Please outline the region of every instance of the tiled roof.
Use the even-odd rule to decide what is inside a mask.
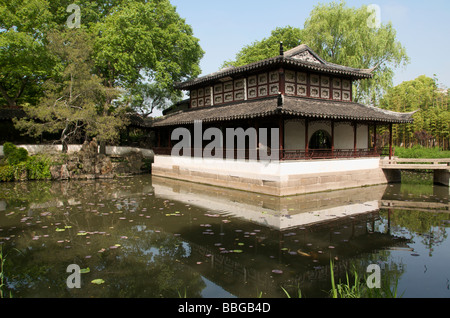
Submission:
[[[151,118],[145,118],[139,114],[131,113],[127,115],[129,122],[128,126],[131,126],[143,128],[148,127],[150,126],[153,119]]]
[[[193,88],[200,85],[205,85],[209,82],[213,82],[226,77],[232,77],[236,78],[242,76],[246,73],[273,66],[284,67],[291,66],[295,68],[301,68],[306,70],[346,76],[356,79],[372,78],[373,77],[372,73],[373,69],[359,69],[330,63],[322,59],[306,45],[301,45],[288,51],[281,55],[238,67],[229,67],[213,73],[185,82],[176,84],[176,88],[186,90]]]
[[[172,126],[186,124],[191,124],[196,120],[200,120],[203,122],[214,122],[263,117],[280,114],[311,118],[366,121],[386,123],[409,123],[413,121],[412,116],[415,113],[399,113],[351,102],[340,102],[336,101],[297,97],[284,97],[282,106],[278,107],[278,96],[267,98],[226,104],[222,105],[191,109],[174,113],[156,120],[152,123],[152,127]]]
[[[307,117],[331,119],[337,119],[380,122],[391,123],[410,123],[413,121],[412,116],[415,112],[406,113],[402,113],[385,110],[375,107],[352,102],[345,102],[307,98],[287,97],[283,106],[283,113],[286,114]]]

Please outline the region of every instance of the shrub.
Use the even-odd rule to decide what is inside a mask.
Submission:
[[[17,147],[13,144],[9,142],[5,142],[3,145],[3,151],[7,162],[11,165],[15,165],[28,159],[28,152],[26,149]]]
[[[0,166],[0,181],[6,182],[15,180],[14,179],[14,167],[9,165],[4,165],[6,166]]]
[[[7,182],[17,180],[43,180],[51,178],[50,168],[51,162],[50,158],[44,155],[37,155],[29,157],[26,149],[17,147],[11,143],[7,142],[2,146],[4,147],[5,159],[3,163],[0,167],[0,181]]]
[[[9,157],[10,154],[14,152],[17,148],[15,145],[9,142],[5,142],[3,145],[3,152],[5,157]]]
[[[26,162],[20,162],[12,166],[14,170],[14,178],[15,180],[26,181],[28,178],[28,174]]]
[[[51,177],[50,168],[50,159],[42,155],[38,155],[30,157],[26,163],[26,168],[29,180],[41,180],[48,179]]]

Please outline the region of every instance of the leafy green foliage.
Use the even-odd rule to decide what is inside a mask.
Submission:
[[[235,62],[231,61],[226,62],[225,65],[239,66],[266,58],[277,56],[279,52],[279,42],[282,41],[286,50],[301,44],[306,44],[327,62],[363,69],[373,69],[374,78],[360,81],[356,83],[354,101],[376,104],[386,89],[391,87],[395,68],[407,64],[409,60],[405,49],[396,38],[396,32],[393,28],[391,23],[381,24],[379,28],[372,28],[367,22],[371,17],[371,12],[367,10],[367,5],[356,8],[347,7],[345,1],[317,5],[311,12],[309,18],[305,21],[303,29],[290,26],[275,29],[269,38],[254,42],[237,53]]]
[[[103,20],[92,27],[95,38],[94,52],[96,68],[102,75],[108,87],[122,86],[128,89],[137,88],[134,86],[146,83],[155,83],[159,90],[165,90],[169,92],[174,92],[174,83],[200,74],[199,62],[204,53],[198,44],[199,40],[193,36],[193,30],[178,14],[168,0],[146,1],[128,1],[121,4],[113,14],[106,16]]]
[[[31,156],[26,163],[26,165],[28,180],[44,180],[49,179],[51,178],[50,167],[51,160],[47,157],[44,155],[38,155],[34,156]]]
[[[16,151],[17,148],[13,143],[9,142],[5,142],[3,145],[3,151],[5,158],[8,158],[12,153]]]
[[[28,152],[26,149],[18,147],[11,143],[7,142],[3,146],[5,158],[3,160],[3,164],[0,165],[0,181],[7,182],[17,180],[41,180],[50,179],[51,176],[50,169],[51,160],[47,156],[43,155],[28,156]]]
[[[37,107],[29,105],[23,107],[29,117],[14,121],[16,127],[23,130],[29,135],[38,136],[45,132],[55,133],[60,131],[64,151],[67,143],[78,137],[83,133],[94,136],[100,141],[112,141],[118,138],[120,129],[124,126],[125,122],[119,107],[113,108],[110,103],[120,94],[117,89],[104,87],[101,83],[101,79],[92,73],[94,65],[91,58],[92,50],[92,37],[82,29],[74,29],[63,32],[53,32],[49,34],[49,48],[55,59],[60,61],[60,67],[55,71],[57,75],[43,83],[46,90],[45,96]]]
[[[237,53],[235,61],[228,61],[224,63],[223,67],[234,66],[236,67],[248,64],[279,55],[279,48],[280,42],[283,42],[283,46],[284,50],[289,50],[301,44],[302,33],[301,29],[290,26],[279,27],[272,31],[270,37],[252,43],[244,47]]]
[[[199,63],[204,53],[199,44],[199,40],[193,36],[193,30],[178,14],[169,0],[135,1],[111,0],[90,1],[48,0],[5,0],[0,2],[0,47],[5,48],[0,56],[0,105],[23,106],[31,120],[20,120],[15,126],[31,136],[40,136],[43,132],[60,133],[63,146],[72,139],[95,136],[102,145],[117,139],[120,129],[127,123],[124,119],[125,106],[147,115],[154,107],[162,109],[181,98],[181,92],[174,90],[174,83],[200,75]],[[70,4],[78,4],[81,8],[81,29],[68,29],[66,23],[70,14],[66,10]]]
[[[414,123],[406,125],[395,125],[393,132],[394,143],[399,146],[408,147],[415,145],[420,145],[426,147],[440,147],[444,149],[449,149],[450,133],[450,113],[449,102],[450,98],[447,92],[438,90],[437,84],[437,80],[423,75],[413,80],[404,82],[392,88],[390,88],[380,102],[380,108],[401,112],[408,112],[417,111],[414,115]]]
[[[419,145],[416,145],[410,148],[398,147],[395,148],[395,155],[401,158],[410,158],[414,159],[419,158],[437,159],[442,158],[450,158],[450,150],[444,151],[437,147],[429,148],[424,147]]]
[[[52,17],[49,10],[49,1],[41,0],[6,0],[0,2],[0,46],[2,49],[2,54],[0,54],[0,105],[7,105],[12,107],[26,103],[35,103],[41,95],[41,90],[39,85],[50,73],[52,60],[48,58],[47,51],[45,47],[45,33],[50,26],[50,22]]]
[[[11,165],[15,165],[25,161],[28,159],[28,152],[27,150],[23,148],[19,148],[13,144],[9,142],[5,142],[3,146],[3,150],[6,161]]]
[[[14,179],[14,167],[9,165],[3,165],[5,166],[0,166],[0,181],[6,182],[13,181]]]
[[[400,66],[405,66],[409,61],[406,50],[396,38],[396,32],[391,23],[381,24],[378,28],[370,26],[371,13],[366,5],[359,8],[347,7],[345,0],[338,3],[334,2],[326,4],[319,4],[313,9],[302,30],[302,41],[309,46],[320,56],[329,62],[364,69],[373,69],[374,78],[355,83],[356,86],[354,100],[376,105],[386,89],[392,86],[394,73],[393,69]]]

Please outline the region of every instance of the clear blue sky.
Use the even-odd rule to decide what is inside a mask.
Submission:
[[[173,5],[177,7],[177,11],[193,28],[195,36],[200,39],[200,43],[205,53],[201,62],[202,76],[217,71],[224,61],[233,60],[236,54],[242,47],[262,38],[270,36],[271,31],[277,27],[289,25],[296,27],[303,28],[304,23],[313,8],[319,1],[297,0],[221,0],[170,0]],[[350,7],[358,7],[362,5],[377,4],[380,8],[382,24],[391,21],[397,33],[397,38],[406,49],[411,61],[406,67],[395,70],[394,84],[396,85],[404,81],[412,80],[421,75],[432,77],[436,74],[439,84],[450,89],[450,0],[432,0],[428,1],[410,0],[397,0],[367,1],[347,0],[346,4]],[[321,3],[327,3],[332,1],[320,1]]]

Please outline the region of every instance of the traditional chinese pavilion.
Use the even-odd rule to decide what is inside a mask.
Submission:
[[[352,100],[352,89],[354,81],[372,78],[372,69],[359,69],[333,64],[324,60],[305,44],[284,52],[280,44],[280,55],[243,66],[227,68],[211,74],[178,84],[177,88],[188,92],[190,97],[181,110],[170,113],[153,122],[152,127],[156,131],[158,145],[155,149],[155,160],[151,171],[155,175],[281,196],[385,183],[393,180],[394,176],[380,169],[380,151],[377,147],[377,127],[388,127],[390,132],[389,155],[392,156],[392,124],[412,123],[412,113],[399,113],[357,103]],[[170,139],[174,128],[183,127],[193,132],[195,122],[201,121],[203,131],[213,126],[223,131],[227,128],[279,128],[279,149],[270,149],[279,152],[278,160],[267,161],[263,160],[240,159],[200,157],[194,155],[196,149],[185,150],[183,156],[170,156],[174,142]],[[224,148],[223,154],[229,153],[230,149]]]

